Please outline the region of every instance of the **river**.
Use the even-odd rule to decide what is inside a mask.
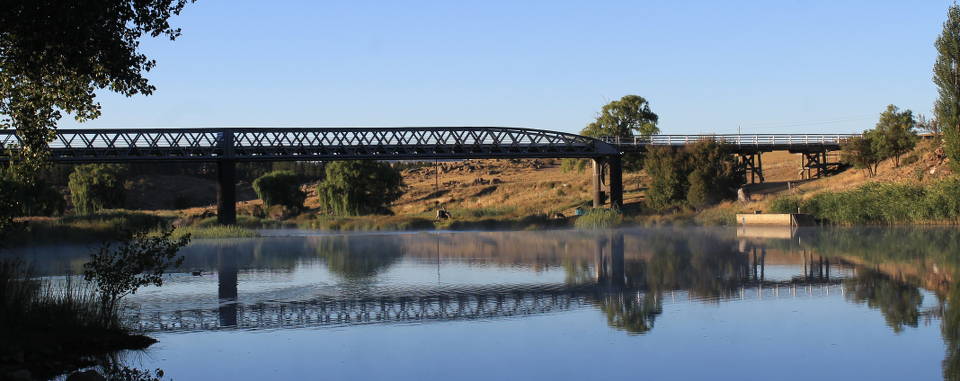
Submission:
[[[960,293],[953,283],[960,259],[960,231],[954,228],[676,228],[632,228],[606,231],[444,232],[323,234],[311,231],[269,230],[257,239],[196,240],[182,251],[186,259],[180,272],[171,274],[162,287],[147,287],[126,299],[125,321],[160,341],[148,349],[118,355],[127,366],[162,370],[173,379],[487,380],[696,379],[776,380],[953,380],[960,374]],[[7,254],[27,259],[41,275],[53,277],[79,273],[91,247],[80,245],[22,247]]]

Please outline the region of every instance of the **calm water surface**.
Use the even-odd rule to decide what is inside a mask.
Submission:
[[[163,369],[173,379],[490,380],[576,380],[609,378],[671,380],[718,379],[757,380],[926,380],[955,379],[960,371],[960,292],[953,284],[960,259],[960,230],[940,228],[816,229],[810,230],[771,229],[640,228],[607,231],[483,232],[448,232],[332,235],[290,230],[264,232],[270,236],[255,239],[195,240],[185,251],[184,273],[173,274],[162,288],[147,288],[128,299],[127,321],[161,341],[146,351],[123,353],[122,359],[128,366]],[[79,272],[89,248],[82,246],[24,248],[16,252],[49,277]]]

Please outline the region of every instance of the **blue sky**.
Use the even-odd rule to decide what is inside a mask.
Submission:
[[[930,73],[936,54],[933,44],[951,2],[946,0],[900,1],[589,1],[252,1],[198,0],[172,21],[184,31],[176,42],[160,39],[143,41],[142,49],[159,63],[147,76],[158,89],[153,96],[129,98],[102,92],[103,117],[80,125],[68,116],[60,124],[66,127],[362,126],[481,125],[517,126],[575,132],[591,121],[603,104],[629,93],[644,96],[659,115],[662,133],[736,133],[739,124],[744,133],[845,133],[871,128],[887,103],[929,114],[937,94]]]

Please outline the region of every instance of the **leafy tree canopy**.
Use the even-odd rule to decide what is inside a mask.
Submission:
[[[357,215],[378,213],[389,214],[388,205],[402,195],[403,184],[400,172],[386,163],[373,161],[337,161],[327,165],[325,171],[325,178],[318,186],[318,195],[321,207],[336,215]]]
[[[595,121],[591,123],[581,131],[582,135],[594,137],[630,137],[634,135],[648,136],[660,132],[657,126],[658,116],[650,108],[646,99],[636,95],[626,95],[620,99],[603,106]]]
[[[169,18],[180,13],[189,0],[120,0],[88,1],[13,0],[4,2],[0,20],[0,127],[17,129],[25,147],[25,159],[45,158],[45,145],[52,137],[62,111],[73,114],[80,122],[100,116],[100,105],[95,99],[97,90],[105,89],[129,96],[137,94],[150,95],[155,89],[142,74],[154,68],[156,63],[138,51],[141,38],[146,35],[153,37],[166,36],[172,40],[180,35],[180,30],[169,25]]]
[[[104,209],[121,207],[125,201],[124,176],[124,167],[119,165],[89,164],[76,167],[74,171],[69,177],[69,187],[74,208],[78,214],[92,214]]]
[[[938,124],[944,135],[945,151],[955,167],[960,168],[960,68],[960,26],[960,6],[953,4],[948,11],[948,19],[944,22],[941,34],[934,43],[939,55],[933,67],[933,81],[937,87],[939,96],[934,107],[934,111]]]
[[[293,171],[281,170],[268,173],[256,179],[252,185],[258,196],[266,206],[281,205],[297,210],[302,209],[306,198],[306,193],[300,189],[301,178]]]
[[[873,142],[876,152],[882,157],[886,158],[891,157],[895,159],[895,165],[899,167],[899,160],[901,156],[914,148],[918,139],[913,128],[917,125],[911,110],[901,110],[893,104],[887,106],[886,110],[882,113],[876,127]]]

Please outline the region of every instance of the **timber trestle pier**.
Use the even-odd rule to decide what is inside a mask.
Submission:
[[[207,128],[173,129],[166,128],[136,129],[58,129],[49,145],[52,161],[60,163],[194,162],[216,162],[218,166],[218,221],[232,225],[236,219],[236,163],[251,161],[415,160],[489,159],[504,158],[580,158],[593,160],[593,205],[600,208],[605,202],[603,189],[606,185],[610,207],[619,208],[623,206],[622,154],[645,152],[651,146],[679,147],[703,139],[719,140],[733,146],[742,170],[751,177],[751,182],[764,182],[761,154],[775,150],[787,150],[804,155],[802,166],[809,176],[826,174],[834,163],[829,163],[827,153],[839,150],[842,140],[855,135],[657,135],[645,137],[599,139],[555,131],[509,127],[420,127],[346,128]],[[21,146],[15,130],[0,130],[0,147],[7,148],[0,153],[0,161],[9,159],[9,150]]]

